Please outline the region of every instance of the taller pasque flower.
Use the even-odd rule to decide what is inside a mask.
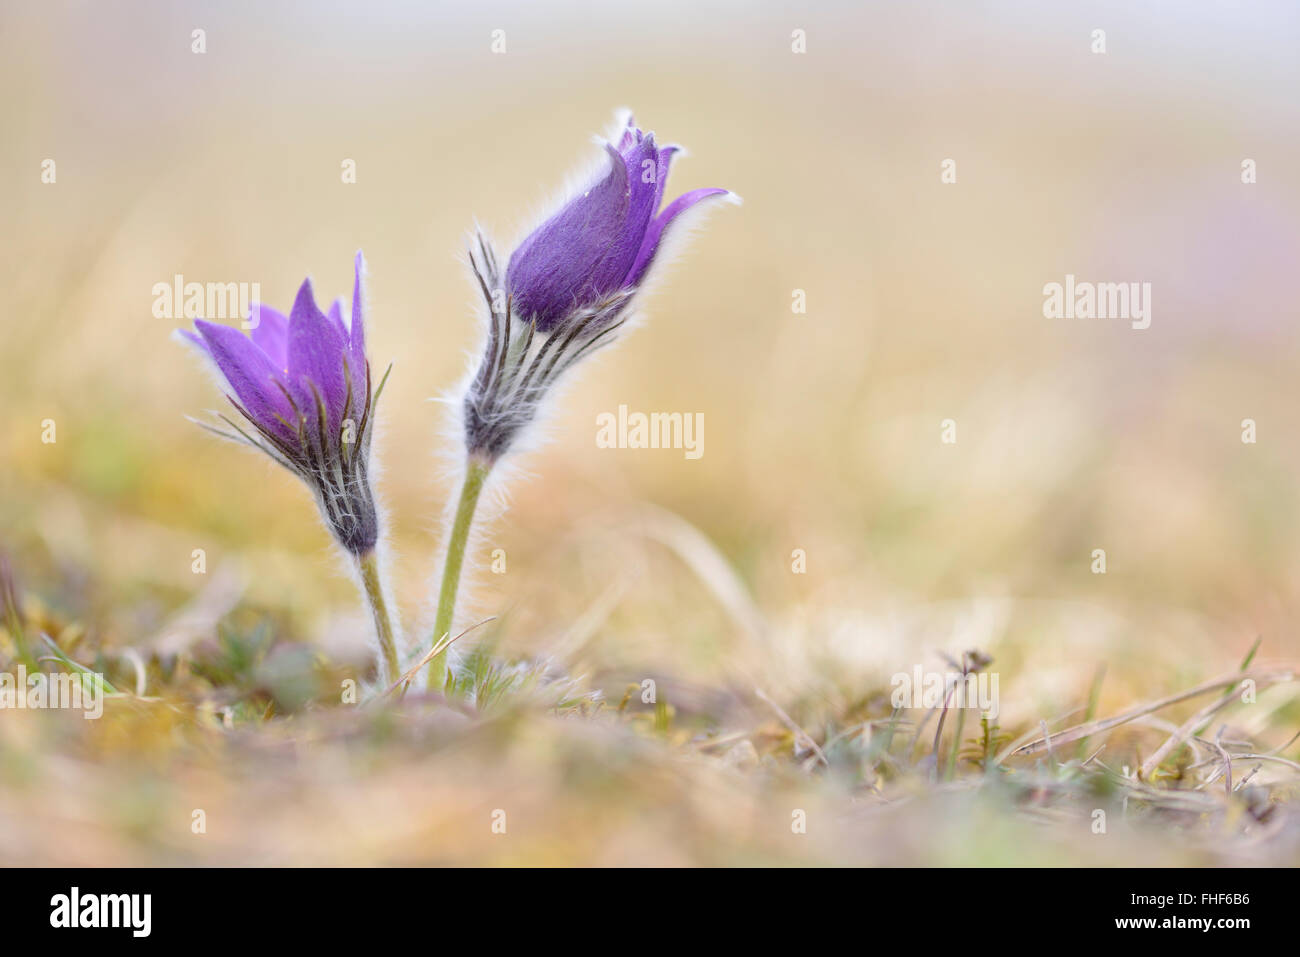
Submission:
[[[662,205],[671,162],[680,146],[659,146],[653,133],[640,130],[630,117],[604,145],[605,161],[601,172],[585,190],[574,196],[519,244],[501,275],[493,248],[479,235],[477,256],[471,249],[470,262],[489,306],[489,327],[485,353],[464,403],[466,435],[471,453],[493,461],[505,452],[522,428],[530,422],[552,383],[580,357],[611,341],[629,315],[631,303],[655,264],[665,239],[684,213],[708,199],[740,200],[725,188],[694,189]]]
[[[549,390],[570,367],[593,351],[613,341],[629,317],[632,303],[660,257],[665,239],[687,211],[714,198],[739,200],[726,189],[708,188],[690,191],[663,205],[670,164],[679,146],[658,146],[654,135],[638,128],[630,116],[604,145],[604,165],[589,187],[573,197],[518,245],[502,273],[493,249],[480,233],[469,261],[486,302],[487,331],[482,358],[460,401],[467,457],[460,495],[451,511],[433,638],[436,649],[450,643],[460,576],[477,503],[492,470],[534,419]],[[444,688],[448,675],[444,649],[430,663],[431,687]]]
[[[376,552],[380,532],[377,508],[370,483],[371,451],[375,407],[388,373],[372,391],[371,369],[366,356],[362,300],[363,255],[357,252],[350,322],[344,322],[342,303],[336,299],[326,315],[316,304],[310,279],[303,281],[289,315],[258,303],[251,308],[249,337],[236,328],[196,319],[196,332],[181,333],[211,360],[229,388],[228,397],[249,428],[225,416],[219,416],[233,431],[204,426],[219,435],[257,448],[300,477],[316,497],[322,517],[334,538],[355,562],[362,589],[371,609],[385,679],[395,683],[400,673],[397,639]]]

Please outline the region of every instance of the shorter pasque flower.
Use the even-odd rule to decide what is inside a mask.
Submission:
[[[341,303],[336,300],[326,315],[316,305],[310,279],[303,281],[289,316],[262,304],[254,305],[250,314],[251,336],[233,327],[196,319],[197,333],[181,331],[208,356],[229,388],[228,398],[251,429],[222,416],[235,433],[213,428],[218,434],[256,447],[302,478],[315,495],[328,528],[341,546],[357,556],[372,551],[378,538],[377,512],[369,480],[374,404],[384,383],[372,393],[370,368],[365,353],[362,295],[363,256],[357,253],[350,324],[344,324]]]
[[[387,592],[376,547],[379,540],[379,518],[369,476],[375,407],[388,373],[372,391],[370,366],[366,357],[362,301],[363,255],[357,252],[350,322],[344,323],[341,301],[336,300],[326,315],[317,307],[310,280],[304,280],[289,315],[257,303],[249,316],[250,337],[232,327],[196,319],[196,332],[181,332],[209,358],[229,388],[228,397],[248,425],[247,429],[225,415],[219,416],[233,431],[203,426],[221,436],[256,447],[301,478],[313,492],[329,531],[354,561],[360,585],[373,617],[382,673],[389,684],[397,682],[401,673],[395,619],[389,614]]]

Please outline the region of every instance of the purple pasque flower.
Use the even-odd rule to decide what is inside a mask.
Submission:
[[[707,199],[723,198],[738,202],[739,198],[726,189],[704,188],[685,193],[661,208],[671,160],[680,147],[656,145],[654,134],[641,131],[630,116],[612,141],[604,144],[608,167],[592,186],[573,198],[521,242],[502,273],[490,244],[480,233],[469,261],[490,310],[485,352],[462,402],[465,433],[469,454],[490,463],[501,457],[535,415],[551,386],[578,360],[611,341],[628,317],[629,307],[659,255],[666,235],[683,214]]]
[[[229,388],[228,398],[251,427],[251,433],[225,416],[220,416],[235,432],[211,429],[219,435],[257,447],[304,480],[314,493],[328,527],[342,546],[357,556],[372,552],[378,537],[378,518],[369,479],[373,410],[384,383],[372,392],[370,369],[365,353],[362,295],[363,255],[358,251],[350,323],[344,324],[341,301],[336,300],[327,315],[317,307],[310,279],[303,281],[289,316],[262,304],[253,305],[250,316],[251,334],[247,336],[237,328],[196,319],[196,332],[181,332],[211,360]]]
[[[507,264],[506,283],[517,318],[536,322],[539,333],[552,331],[578,310],[590,308],[608,300],[612,295],[639,287],[658,252],[666,231],[682,213],[710,197],[734,197],[727,189],[701,188],[682,194],[660,210],[672,158],[681,147],[656,145],[654,134],[640,130],[630,115],[617,141],[603,144],[609,164],[601,179],[572,199],[521,242]]]

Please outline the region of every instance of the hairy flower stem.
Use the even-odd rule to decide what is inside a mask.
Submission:
[[[402,676],[396,646],[396,637],[384,594],[375,550],[355,556],[366,598],[372,613],[376,633],[383,660],[384,682],[390,685]]]
[[[433,634],[434,646],[448,639],[453,622],[456,599],[466,550],[477,504],[492,465],[490,461],[471,454],[467,463],[465,476],[449,537]],[[448,682],[447,653],[445,649],[432,659],[429,666],[429,688],[434,691],[445,688]]]

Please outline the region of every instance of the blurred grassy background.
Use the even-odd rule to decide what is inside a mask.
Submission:
[[[212,441],[184,419],[224,402],[151,309],[153,284],[170,280],[259,282],[266,302],[285,308],[307,273],[322,299],[349,294],[352,252],[368,255],[371,362],[396,364],[381,408],[383,480],[407,621],[423,603],[449,486],[443,407],[424,401],[453,387],[476,343],[475,298],[458,257],[476,218],[507,249],[623,104],[661,138],[688,146],[669,191],[722,184],[746,202],[718,212],[646,302],[647,322],[625,343],[585,369],[560,406],[549,443],[510,487],[510,512],[481,538],[474,561],[505,548],[507,575],[477,574],[471,612],[503,615],[495,635],[512,652],[556,655],[617,699],[625,679],[661,675],[679,699],[760,685],[791,707],[833,708],[942,651],[981,647],[997,658],[1005,723],[1057,715],[1083,698],[1097,664],[1109,663],[1103,712],[1231,669],[1259,634],[1268,658],[1295,658],[1300,590],[1300,394],[1294,272],[1300,240],[1298,9],[1289,3],[1143,5],[662,3],[648,9],[584,3],[53,3],[4,6],[0,48],[5,316],[0,325],[0,538],[34,600],[82,622],[106,645],[150,647],[175,637],[177,608],[254,606],[329,654],[357,657],[365,645],[354,593],[297,482],[245,451]],[[1152,283],[1153,325],[1143,332],[1116,321],[1044,319],[1042,286],[1064,278]],[[596,448],[594,418],[623,402],[634,410],[704,412],[705,455]],[[633,853],[657,843],[631,825],[610,827]],[[537,847],[513,860],[565,859],[565,852]],[[1089,573],[1092,549],[1107,549],[1108,574]],[[1241,443],[1241,419],[1257,420],[1259,443]],[[1242,159],[1258,162],[1258,184],[1240,183]],[[958,443],[940,444],[940,421],[956,420]],[[191,574],[194,548],[207,550],[208,576]],[[794,548],[807,550],[808,574],[790,573]],[[940,184],[943,159],[957,160],[957,184]],[[1094,28],[1106,29],[1107,54],[1089,52]],[[790,53],[793,29],[807,31],[807,54]],[[206,29],[207,53],[190,52],[192,29]],[[57,184],[40,182],[43,159],[57,161]],[[505,30],[507,53],[490,53],[491,30]],[[792,290],[806,290],[807,314],[791,313]],[[40,443],[45,418],[57,421],[57,443]],[[346,158],[357,161],[357,183],[339,181]]]

